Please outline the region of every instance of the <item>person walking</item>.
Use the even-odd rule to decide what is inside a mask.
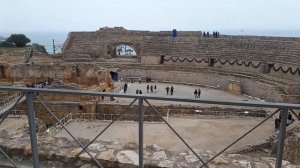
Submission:
[[[153,93],[153,86],[151,84],[150,89],[151,93]]]
[[[155,84],[154,87],[155,92],[156,94],[156,90],[157,88]]]
[[[139,90],[139,94],[142,94],[142,90]]]
[[[168,85],[166,88],[167,96],[169,93],[169,91],[170,89]]]
[[[149,85],[147,85],[146,89],[147,87],[147,93],[149,93]]]
[[[277,131],[279,129],[280,125],[280,121],[277,117],[275,120],[275,131]]]
[[[196,97],[200,98],[201,92],[201,90],[199,88],[197,94],[198,96]]]
[[[171,85],[170,94],[173,95],[174,89],[173,85],[172,87]]]
[[[128,92],[127,91],[128,86],[126,82],[124,85],[124,93]]]
[[[195,98],[197,98],[197,89],[195,89],[194,92]]]
[[[139,90],[137,88],[136,93],[137,94],[139,94]]]

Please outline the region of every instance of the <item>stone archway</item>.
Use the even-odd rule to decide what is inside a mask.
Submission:
[[[118,79],[118,73],[113,71],[110,71],[110,73],[112,80],[117,81]]]
[[[137,55],[137,53],[134,48],[129,45],[123,44],[119,45],[118,45],[115,50],[115,52],[114,50],[116,56],[121,56],[132,57],[136,57]]]
[[[138,44],[134,44],[125,42],[120,42],[118,43],[112,44],[107,46],[107,54],[114,58],[115,57],[132,58],[137,58],[139,54],[139,49]]]

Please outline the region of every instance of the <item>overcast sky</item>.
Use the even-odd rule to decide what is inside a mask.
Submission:
[[[237,30],[241,32],[249,30],[277,30],[281,31],[288,30],[300,30],[300,0],[197,0],[186,0],[182,1],[176,0],[98,0],[1,0],[0,5],[0,33],[29,32],[51,32],[56,31],[60,32],[79,31],[93,31],[105,26],[122,26],[127,29],[140,30],[150,30],[154,31],[175,29],[180,30]]]

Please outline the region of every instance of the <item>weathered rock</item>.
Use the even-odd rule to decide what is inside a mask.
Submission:
[[[267,164],[258,162],[254,162],[254,164],[255,168],[269,168],[269,166]]]
[[[150,158],[151,153],[150,153],[146,150],[143,151],[144,158],[148,158],[146,159]]]
[[[125,149],[137,149],[138,147],[138,145],[137,144],[133,142],[128,142],[130,143],[126,143],[124,146]]]
[[[275,158],[265,157],[263,158],[262,159],[262,160],[267,161],[271,166],[275,168],[276,163],[276,159]],[[282,160],[282,167],[289,168],[296,168],[296,167],[290,164],[291,163],[285,160]]]
[[[150,144],[149,148],[155,150],[155,151],[159,151],[163,149],[159,146],[155,144],[151,145]]]
[[[124,150],[117,153],[117,158],[120,163],[125,163],[137,165],[139,164],[138,157],[137,153],[133,151],[129,150]]]
[[[84,153],[79,156],[81,160],[89,161],[93,159],[91,158],[90,155],[87,154],[89,153]],[[94,158],[96,155],[96,153],[90,152],[89,152]]]
[[[76,156],[78,153],[82,151],[82,148],[76,148],[72,149],[69,153],[69,156]]]
[[[179,153],[180,156],[186,156],[188,154],[186,153]]]
[[[187,163],[193,163],[197,161],[199,161],[199,159],[194,155],[186,155],[185,158]]]
[[[166,167],[169,168],[167,167],[173,168],[174,164],[174,161],[166,160],[162,160],[164,161],[160,161],[158,166],[162,167]]]
[[[115,155],[114,154],[114,150],[112,149],[110,149],[106,151],[100,153],[100,155],[99,155],[95,158],[102,160],[116,161],[117,159]]]
[[[105,151],[106,150],[105,145],[104,145],[100,143],[95,143],[91,144],[88,148],[88,149],[98,151]]]
[[[230,163],[230,159],[225,157],[224,155],[219,155],[219,156],[215,158],[212,162],[213,163],[217,165],[222,164],[229,164]]]
[[[233,160],[231,163],[236,166],[238,166],[242,168],[251,168],[251,164],[250,161],[244,160]]]
[[[46,164],[50,166],[55,166],[53,167],[58,166],[63,166],[63,163],[58,161],[47,161]]]
[[[159,152],[154,152],[153,155],[152,159],[155,160],[166,160],[167,158],[166,153],[163,151],[157,151]]]
[[[76,166],[78,167],[84,164],[83,161],[80,160],[76,162],[75,161],[74,166]]]
[[[80,167],[81,168],[98,168],[96,166],[89,164],[85,164]]]

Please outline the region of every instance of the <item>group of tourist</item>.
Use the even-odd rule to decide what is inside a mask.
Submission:
[[[173,96],[174,91],[174,87],[172,86],[170,87],[168,86],[165,88],[166,90],[167,95],[169,95],[169,91],[171,96],[172,94]]]
[[[280,127],[281,120],[281,116],[280,114],[278,119],[277,117],[275,120],[275,131],[279,129]],[[291,113],[289,113],[287,119],[287,123],[286,124],[287,126],[291,124],[295,121],[293,118]],[[300,117],[300,112],[299,114],[299,119]]]
[[[32,83],[33,84],[27,84],[26,87],[37,88],[43,88],[47,86],[52,84],[53,80],[52,78],[48,78],[48,79]]]
[[[199,90],[195,89],[194,92],[195,99],[196,98],[200,98],[201,93],[201,89],[197,89]]]
[[[147,89],[147,93],[149,93],[149,89],[152,94],[154,89],[156,94],[156,89],[157,89],[156,85],[152,86],[154,85],[149,85],[151,86],[147,85],[146,88]]]
[[[217,38],[218,36],[219,38],[219,32],[217,31],[213,31],[213,37]],[[205,32],[204,30],[203,35],[203,37],[209,37],[210,35],[209,31]]]

